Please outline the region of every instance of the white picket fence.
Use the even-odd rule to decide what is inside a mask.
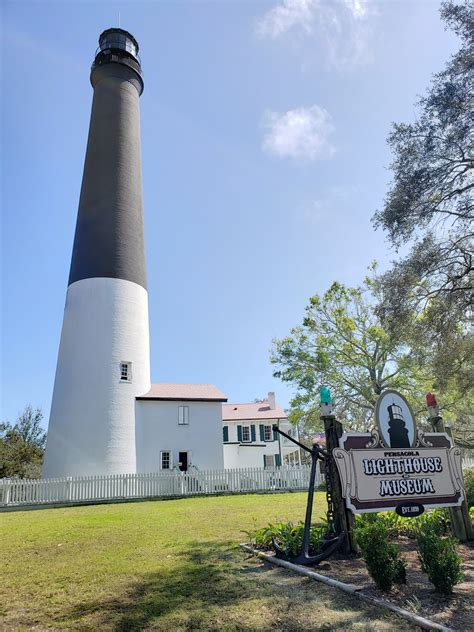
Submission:
[[[37,480],[17,479],[0,479],[0,507],[30,505],[61,504],[130,499],[180,497],[226,493],[270,492],[279,491],[308,489],[310,466],[293,466],[267,469],[259,468],[252,468],[221,470],[194,470],[183,473],[174,471],[145,474],[133,474],[55,478]],[[323,483],[324,477],[318,470],[317,475],[317,484]]]

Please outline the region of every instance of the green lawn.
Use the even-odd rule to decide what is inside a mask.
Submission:
[[[241,530],[279,520],[299,521],[304,515],[305,493],[288,494],[212,497],[0,513],[0,540],[2,568],[0,587],[0,629],[142,630],[223,630],[410,629],[405,623],[325,586],[246,556],[237,546],[245,538]],[[315,515],[322,515],[326,497],[319,493],[315,502]]]

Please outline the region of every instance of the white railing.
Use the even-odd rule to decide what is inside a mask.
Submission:
[[[269,492],[284,490],[303,490],[308,488],[310,466],[295,466],[268,469],[252,468],[221,470],[194,470],[183,473],[179,472],[140,474],[106,475],[100,476],[54,478],[38,480],[18,479],[0,479],[0,507],[30,505],[61,504],[130,499],[149,498],[179,497],[225,493]],[[325,478],[318,470],[316,483],[321,484]]]
[[[462,467],[463,469],[474,468],[474,458],[469,457],[467,458],[463,458],[462,461]]]

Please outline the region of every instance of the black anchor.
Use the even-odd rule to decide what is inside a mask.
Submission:
[[[276,425],[272,428],[281,435],[285,437],[304,450],[311,454],[312,462],[308,492],[308,496],[303,536],[302,544],[300,552],[295,556],[287,555],[274,540],[273,545],[278,558],[287,560],[293,563],[303,565],[316,564],[328,558],[342,543],[346,535],[344,531],[338,534],[334,534],[334,526],[330,524],[330,530],[334,535],[326,538],[321,547],[321,551],[315,555],[309,555],[310,538],[310,534],[316,471],[318,460],[328,461],[330,457],[329,453],[318,445],[314,443],[311,449],[297,441],[289,435],[282,431]]]

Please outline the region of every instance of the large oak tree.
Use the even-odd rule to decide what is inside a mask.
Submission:
[[[416,120],[412,123],[395,123],[388,140],[393,153],[392,171],[393,179],[383,207],[374,216],[375,226],[384,228],[395,247],[407,242],[413,246],[409,255],[398,262],[386,276],[391,308],[397,312],[436,297],[445,310],[466,311],[471,309],[474,284],[473,252],[474,220],[474,12],[471,0],[459,3],[451,0],[442,4],[441,15],[447,26],[459,36],[461,43],[460,49],[448,62],[445,69],[435,75],[427,92],[418,102]]]

